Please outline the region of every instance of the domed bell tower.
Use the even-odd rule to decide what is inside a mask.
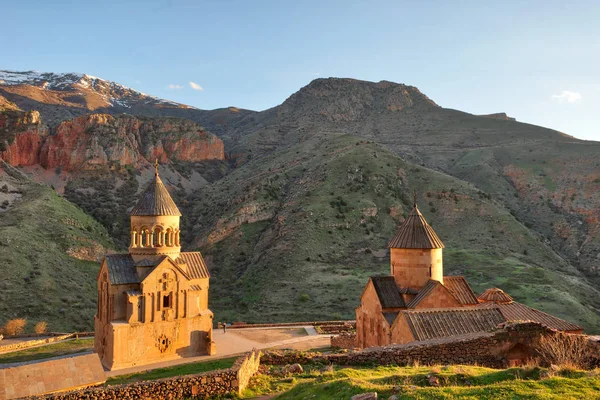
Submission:
[[[129,252],[137,264],[145,260],[151,261],[166,255],[174,260],[178,258],[181,250],[180,239],[180,221],[181,213],[175,204],[159,176],[158,169],[158,162],[156,162],[154,180],[150,184],[130,214],[131,223]]]
[[[419,210],[416,201],[416,194],[412,209],[394,237],[388,244],[390,251],[390,269],[396,283],[400,287],[419,290],[425,286],[429,280],[436,280],[443,284],[443,259],[442,254],[444,245],[433,229],[427,222]]]

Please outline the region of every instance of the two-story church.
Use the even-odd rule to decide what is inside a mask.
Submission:
[[[208,307],[209,273],[200,252],[181,252],[179,226],[181,214],[160,178],[157,166],[155,176],[131,212],[131,240],[128,254],[107,255],[103,261],[98,276],[98,307],[95,319],[95,349],[106,369],[116,369],[156,362],[169,359],[215,353],[215,346],[212,340],[213,313]]]
[[[390,252],[390,276],[371,276],[362,294],[360,306],[356,308],[356,328],[357,346],[363,348],[431,339],[492,330],[502,323],[509,321],[534,321],[553,329],[573,333],[582,333],[582,327],[513,301],[512,297],[497,288],[489,289],[477,297],[463,276],[443,276],[443,252],[444,244],[420,212],[415,201],[412,209],[388,245]]]

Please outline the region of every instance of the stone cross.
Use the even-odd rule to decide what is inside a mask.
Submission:
[[[175,279],[171,277],[171,275],[167,273],[163,273],[163,278],[158,281],[163,285],[163,290],[167,290],[171,285],[171,283],[175,281]]]

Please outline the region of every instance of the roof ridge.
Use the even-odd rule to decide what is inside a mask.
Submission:
[[[423,249],[444,248],[445,246],[436,233],[423,216],[415,203],[408,215],[399,228],[396,234],[388,243],[387,248],[416,248]]]
[[[158,171],[157,170],[152,181],[148,185],[138,202],[131,211],[130,215],[143,216],[180,216],[182,215],[159,176]]]

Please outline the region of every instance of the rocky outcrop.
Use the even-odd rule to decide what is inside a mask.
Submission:
[[[191,121],[174,118],[144,118],[125,115],[115,117],[107,114],[95,114],[82,116],[60,123],[50,135],[46,126],[40,122],[39,113],[32,111],[25,113],[12,112],[0,114],[1,150],[0,157],[11,165],[22,166],[39,164],[47,169],[60,167],[67,171],[92,169],[109,165],[137,165],[147,161],[151,162],[157,159],[164,163],[174,160],[196,162],[204,160],[224,160],[224,147],[222,141]]]
[[[27,166],[37,164],[39,160],[39,155],[44,139],[48,136],[49,132],[47,126],[41,123],[40,114],[36,111],[24,112],[13,111],[0,113],[0,158],[9,164],[15,166]]]

